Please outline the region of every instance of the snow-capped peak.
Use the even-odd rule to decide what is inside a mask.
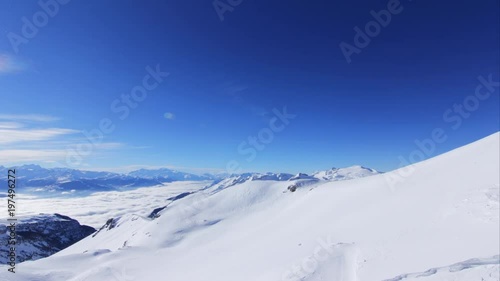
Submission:
[[[363,166],[356,165],[344,168],[333,168],[328,170],[322,171],[318,171],[312,175],[317,178],[322,180],[333,181],[346,180],[365,177],[380,174],[380,172],[370,168],[363,167]]]

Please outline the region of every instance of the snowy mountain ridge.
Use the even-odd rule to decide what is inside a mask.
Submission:
[[[231,176],[220,179],[208,187],[218,185],[220,190],[231,186],[243,183],[247,181],[289,181],[308,180],[309,183],[320,181],[338,181],[355,179],[380,174],[378,171],[360,166],[352,166],[345,168],[333,168],[329,170],[315,172],[311,175],[304,173],[299,173],[295,175],[284,173],[245,173]]]
[[[165,168],[148,170],[149,169],[140,169],[125,174],[106,172],[87,171],[64,168],[44,168],[38,165],[31,164],[14,167],[17,171],[19,182],[18,186],[20,191],[31,194],[41,196],[82,195],[87,195],[93,192],[121,190],[158,185],[169,182],[180,181],[204,181],[211,180],[217,183],[223,180],[234,178],[239,178],[236,182],[246,180],[281,180],[297,179],[297,176],[285,173],[246,173],[234,175],[218,174],[208,174],[198,175],[187,173]],[[375,171],[359,166],[348,167],[350,168],[336,169],[317,173],[312,176],[301,174],[300,175],[311,179],[314,177],[324,180],[344,180],[376,174],[376,172],[370,173],[366,171]],[[0,165],[0,174],[7,174],[7,168]],[[7,184],[6,179],[2,177],[0,184]]]
[[[379,174],[381,173],[373,169],[368,168],[361,166],[353,166],[345,168],[333,168],[329,170],[316,172],[312,175],[318,179],[329,180],[345,180],[359,178]]]

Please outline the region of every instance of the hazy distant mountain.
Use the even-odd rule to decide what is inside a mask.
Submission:
[[[83,195],[93,192],[103,191],[124,190],[141,187],[153,186],[168,182],[181,181],[214,181],[214,183],[229,186],[249,180],[269,180],[282,181],[302,179],[315,180],[344,180],[378,174],[375,170],[358,166],[339,169],[335,168],[310,175],[302,173],[295,175],[284,173],[245,173],[233,175],[221,174],[208,174],[198,175],[165,168],[155,169],[140,169],[124,174],[108,172],[86,171],[64,168],[44,168],[38,165],[29,164],[15,167],[17,180],[17,187],[20,191],[41,196],[53,196],[74,194]],[[0,177],[0,185],[7,186],[7,177]],[[8,168],[0,166],[0,174],[6,175]]]
[[[200,175],[191,174],[191,173],[182,172],[166,168],[161,168],[157,169],[141,169],[133,171],[128,173],[129,176],[131,176],[150,179],[154,179],[162,181],[193,181],[208,180],[212,180],[216,178],[216,176],[208,174]]]
[[[24,193],[34,193],[43,196],[51,196],[63,194],[79,194],[91,192],[102,191],[119,190],[156,185],[170,180],[159,181],[159,180],[143,178],[115,173],[105,172],[83,171],[74,169],[60,168],[44,168],[38,165],[23,165],[15,167],[17,188]],[[0,177],[0,185],[7,186],[7,177]],[[0,174],[7,175],[8,168],[0,166]]]

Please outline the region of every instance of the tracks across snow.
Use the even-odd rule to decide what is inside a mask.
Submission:
[[[428,277],[432,277],[440,274],[455,273],[471,269],[477,269],[484,268],[484,272],[488,274],[492,279],[482,279],[485,281],[494,281],[498,280],[498,272],[500,268],[500,256],[498,255],[492,257],[486,258],[477,258],[471,259],[448,266],[441,267],[435,268],[430,269],[424,272],[416,273],[403,274],[391,279],[387,279],[383,281],[393,281],[412,280],[418,278]],[[492,273],[496,270],[497,275],[493,277]],[[464,278],[465,279],[452,279],[455,280],[468,280]]]

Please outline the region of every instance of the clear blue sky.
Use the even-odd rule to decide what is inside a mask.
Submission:
[[[437,146],[431,157],[499,131],[499,87],[486,99],[457,127],[457,113],[451,112],[447,122],[442,114],[475,92],[480,74],[499,82],[499,1],[401,1],[402,12],[392,15],[391,22],[347,63],[339,45],[342,41],[353,45],[355,25],[362,28],[374,18],[369,11],[387,9],[387,1],[243,1],[221,21],[211,1],[72,1],[62,6],[33,37],[13,48],[11,32],[23,37],[23,16],[30,21],[42,9],[36,1],[0,0],[0,132],[0,164],[37,163],[47,166],[65,165],[68,153],[80,143],[89,142],[81,132],[99,128],[99,121],[107,117],[116,127],[85,155],[79,168],[94,169],[133,166],[169,166],[201,171],[225,169],[228,161],[236,160],[244,171],[265,171],[304,172],[358,164],[386,171],[400,166],[399,156],[407,157],[416,147],[413,141],[431,137],[433,129],[442,128],[449,138]],[[273,118],[273,108],[281,110],[285,105],[289,113],[297,115],[249,162],[250,153],[240,154],[237,147],[250,136],[258,134]],[[170,74],[122,120],[124,112],[111,109],[113,102],[140,84],[147,73],[146,66],[157,67]]]

